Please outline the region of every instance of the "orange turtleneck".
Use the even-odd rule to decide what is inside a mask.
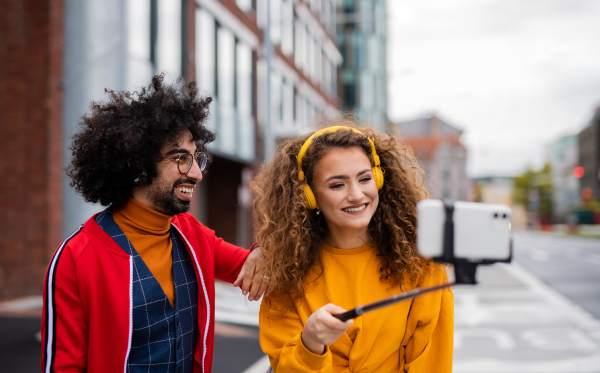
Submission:
[[[143,205],[132,198],[128,201],[126,205],[113,213],[114,220],[122,230],[154,276],[158,281],[173,307],[175,302],[175,291],[172,270],[172,242],[170,238],[170,230],[171,216],[165,215],[149,208]]]

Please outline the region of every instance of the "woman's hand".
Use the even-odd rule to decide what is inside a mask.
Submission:
[[[307,349],[316,354],[323,354],[325,351],[325,346],[334,343],[353,323],[352,319],[343,322],[332,316],[345,312],[343,308],[330,303],[320,308],[308,317],[301,336],[302,342]]]

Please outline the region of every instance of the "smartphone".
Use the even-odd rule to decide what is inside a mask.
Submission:
[[[506,205],[457,201],[452,203],[431,199],[419,202],[417,206],[417,250],[421,256],[434,259],[445,257],[444,238],[447,231],[444,226],[453,226],[452,253],[452,259],[465,260],[471,262],[491,263],[498,262],[510,262],[512,257],[511,240],[512,236],[510,223],[511,209]]]

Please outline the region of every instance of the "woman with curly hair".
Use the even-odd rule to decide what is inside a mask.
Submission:
[[[262,300],[260,312],[260,342],[263,350],[269,357],[274,372],[451,372],[453,350],[453,297],[450,289],[432,293],[343,322],[333,316],[346,310],[402,292],[447,282],[445,267],[419,257],[416,251],[416,205],[429,194],[422,187],[422,173],[409,149],[394,139],[371,128],[359,128],[349,119],[310,135],[288,141],[280,146],[272,162],[263,166],[252,185],[258,238],[265,257],[263,264],[276,288]]]

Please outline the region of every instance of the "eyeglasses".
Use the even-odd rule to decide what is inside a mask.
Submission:
[[[181,154],[176,158],[169,159],[177,162],[178,169],[181,174],[187,174],[190,170],[193,164],[193,160],[195,159],[201,172],[205,170],[208,161],[208,157],[207,153],[203,152],[197,152],[193,155],[187,152]]]

